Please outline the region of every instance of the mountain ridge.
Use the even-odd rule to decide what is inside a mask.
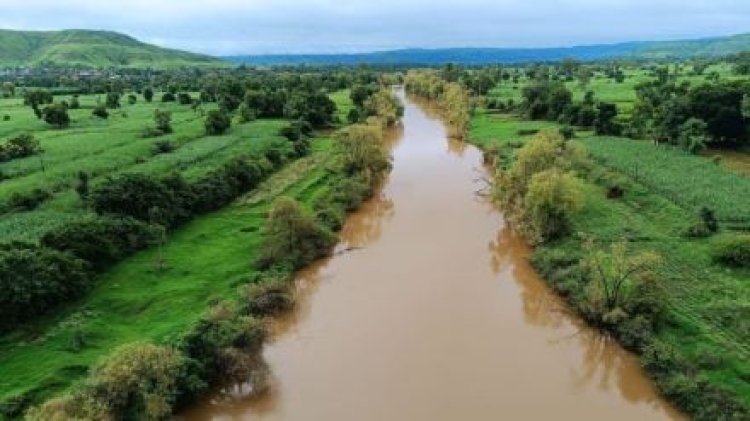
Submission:
[[[60,66],[100,67],[143,67],[166,68],[200,66],[227,66],[226,62],[218,58],[174,49],[160,47],[140,41],[133,37],[119,32],[99,30],[70,29],[55,31],[24,31],[0,29],[0,65],[5,67],[20,66],[38,67],[47,65]]]
[[[223,58],[235,64],[274,65],[329,64],[351,65],[364,63],[375,64],[414,64],[433,65],[451,62],[473,65],[498,63],[502,64],[541,61],[557,61],[572,57],[579,60],[624,59],[680,59],[696,57],[717,57],[750,50],[750,33],[734,35],[682,40],[656,41],[636,41],[608,44],[595,44],[564,47],[524,48],[465,47],[449,48],[410,48],[361,53],[323,54],[273,54],[224,56]]]

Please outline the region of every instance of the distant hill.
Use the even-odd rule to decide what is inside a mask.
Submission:
[[[171,68],[187,66],[225,66],[226,62],[213,57],[176,50],[163,48],[141,42],[129,36],[114,32],[85,30],[39,31],[26,31],[0,30],[0,66],[33,66],[50,65],[97,67],[138,67]]]
[[[710,57],[727,55],[750,49],[750,33],[733,36],[674,41],[654,41],[555,48],[508,49],[504,48],[461,48],[439,49],[408,49],[356,54],[271,55],[258,55],[230,56],[224,58],[237,64],[273,65],[326,64],[358,64],[362,63],[381,64],[415,64],[434,65],[452,62],[467,64],[518,63],[540,61],[557,61],[567,58],[573,58],[581,60],[593,60],[617,58],[650,59],[679,59],[703,56]]]

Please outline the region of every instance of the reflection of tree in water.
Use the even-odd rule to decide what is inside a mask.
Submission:
[[[494,274],[499,274],[510,269],[510,277],[520,288],[525,320],[529,323],[538,326],[557,328],[566,320],[565,309],[558,297],[552,293],[538,276],[527,260],[530,250],[523,240],[509,228],[505,226],[499,230],[496,240],[489,244],[490,254],[490,266]]]
[[[648,403],[655,407],[671,411],[657,396],[636,361],[611,338],[592,329],[569,310],[566,305],[544,282],[536,273],[527,260],[531,249],[508,227],[502,227],[499,232],[496,240],[490,243],[490,265],[494,274],[509,272],[516,283],[520,286],[525,321],[534,325],[556,329],[561,327],[560,332],[569,331],[571,326],[578,331],[571,335],[567,335],[554,342],[561,343],[576,341],[578,348],[582,350],[582,363],[574,373],[577,388],[596,383],[600,390],[617,390],[623,398],[632,403]]]
[[[342,230],[341,235],[341,239],[345,247],[364,247],[378,240],[382,232],[382,228],[383,222],[392,218],[394,214],[394,205],[392,200],[380,194],[379,194],[364,204],[359,211],[350,216]]]
[[[614,339],[584,326],[582,332],[568,339],[577,338],[581,348],[584,350],[581,370],[576,373],[576,383],[578,387],[589,384],[596,383],[601,390],[617,389],[624,399],[632,403],[649,403],[655,407],[663,407],[664,403],[657,398],[649,382],[643,373],[633,356],[619,346]]]

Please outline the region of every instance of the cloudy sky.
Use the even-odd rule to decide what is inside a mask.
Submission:
[[[0,0],[0,27],[12,29],[52,29],[75,28],[117,30],[156,44],[212,54],[343,52],[356,52],[408,47],[449,47],[462,46],[517,47],[562,46],[635,40],[677,39],[750,32],[750,0]]]

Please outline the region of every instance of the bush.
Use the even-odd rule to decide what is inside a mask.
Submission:
[[[94,210],[101,215],[110,214],[129,216],[145,222],[158,223],[168,227],[173,226],[187,218],[191,204],[191,191],[182,178],[178,176],[158,178],[138,173],[110,177],[91,192],[90,201]],[[158,209],[159,216],[155,216],[153,209]]]
[[[0,145],[0,162],[2,162],[34,155],[43,152],[39,143],[30,133],[23,133],[9,139],[3,144]]]
[[[176,98],[174,94],[170,92],[167,92],[162,95],[162,97],[161,102],[165,103],[170,102],[175,102]]]
[[[16,192],[11,195],[9,202],[9,206],[14,209],[30,211],[36,208],[42,203],[51,197],[52,195],[49,191],[38,188],[33,189],[33,190],[21,193]]]
[[[167,418],[171,413],[179,391],[179,379],[183,377],[187,366],[187,361],[180,353],[171,348],[144,343],[137,343],[123,346],[114,350],[112,354],[96,366],[77,398],[94,405],[98,409],[86,412],[103,412],[113,419],[148,419],[153,420]],[[76,418],[79,414],[67,414]]]
[[[232,371],[236,364],[227,364],[227,350],[239,350],[248,357],[252,358],[257,356],[267,335],[262,323],[252,317],[240,316],[232,306],[226,303],[220,303],[210,310],[208,314],[195,323],[182,338],[181,337],[175,346],[196,363],[195,374],[207,385],[226,384],[226,375],[228,371]],[[199,387],[187,392],[183,399],[189,402],[189,393],[201,391]],[[238,358],[232,358],[236,363]]]
[[[727,238],[726,238],[721,241],[715,246],[714,257],[715,260],[726,265],[741,268],[750,268],[750,235],[746,234],[741,234]]]
[[[103,119],[107,119],[109,116],[109,112],[107,111],[107,107],[104,107],[106,106],[100,104],[95,107],[92,112],[92,115],[99,118]]]
[[[289,310],[294,306],[294,297],[290,289],[289,281],[285,279],[273,280],[269,280],[261,279],[259,283],[251,284],[242,287],[240,294],[242,307],[245,313],[254,317],[259,317],[274,316]]]
[[[67,108],[63,103],[59,103],[46,106],[41,111],[41,115],[45,122],[49,124],[58,128],[64,128],[70,125],[70,119]]]
[[[36,246],[15,244],[0,246],[0,291],[4,291],[0,296],[0,331],[12,327],[18,323],[46,313],[63,303],[79,297],[91,284],[91,277],[88,264],[84,261],[64,252]]]
[[[176,148],[175,144],[167,140],[160,140],[156,141],[152,147],[152,153],[155,155],[169,153],[173,152]]]
[[[184,105],[188,105],[192,104],[193,101],[191,97],[188,93],[186,93],[182,92],[178,94],[177,99],[179,104]]]
[[[219,110],[210,110],[207,114],[204,124],[207,135],[222,135],[230,128],[231,124],[231,120],[226,112]]]
[[[276,200],[269,215],[264,232],[263,242],[261,246],[261,254],[257,262],[259,268],[265,269],[274,266],[288,266],[294,269],[302,267],[327,254],[336,241],[335,236],[315,220],[307,215],[298,202],[285,196]]]
[[[582,207],[582,196],[577,178],[570,173],[565,173],[555,169],[550,169],[536,174],[531,178],[520,215],[521,227],[530,241],[537,244],[559,238],[570,231],[572,215]]]
[[[69,253],[88,262],[97,270],[101,270],[124,258],[154,243],[158,237],[158,233],[155,227],[131,218],[86,217],[84,218],[48,232],[41,239],[41,244],[46,247]]]

